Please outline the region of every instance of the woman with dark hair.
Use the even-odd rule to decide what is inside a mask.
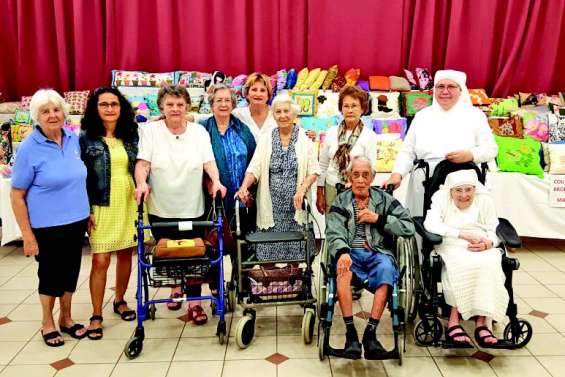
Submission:
[[[88,226],[92,256],[92,267],[90,277],[90,288],[93,310],[87,337],[93,340],[102,339],[102,307],[111,252],[115,251],[117,258],[114,310],[124,321],[133,321],[136,317],[135,312],[129,308],[124,298],[131,272],[132,251],[136,244],[134,240],[135,229],[133,225],[136,218],[137,205],[134,196],[134,171],[138,149],[138,134],[132,107],[123,95],[115,88],[98,88],[88,100],[82,123],[82,132],[80,136],[81,156],[87,168],[87,191],[90,203],[90,218]]]

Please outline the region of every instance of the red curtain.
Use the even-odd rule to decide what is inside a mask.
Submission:
[[[111,69],[158,71],[189,70],[213,71],[217,69],[233,74],[261,71],[270,74],[281,68],[323,67],[338,64],[342,70],[359,67],[363,75],[401,75],[403,68],[425,67],[430,69],[453,68],[467,72],[470,87],[482,87],[494,96],[502,96],[519,91],[554,92],[565,89],[565,0],[349,0],[345,1],[309,0],[166,0],[0,0],[0,39],[3,55],[0,61],[0,92],[12,99],[31,94],[39,88],[50,86],[59,90],[86,89],[109,84]]]

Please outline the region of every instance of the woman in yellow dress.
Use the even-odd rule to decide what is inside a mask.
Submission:
[[[134,196],[135,185],[133,176],[138,148],[138,132],[132,107],[122,94],[116,88],[98,88],[89,99],[82,122],[80,141],[82,158],[87,168],[87,190],[90,203],[91,213],[88,228],[92,257],[92,265],[90,277],[90,288],[93,310],[87,337],[93,340],[102,339],[102,307],[106,285],[106,278],[112,252],[116,252],[117,257],[114,310],[124,321],[133,321],[136,317],[135,311],[130,309],[124,299],[130,277],[132,260],[132,251],[136,244],[134,240],[136,212],[137,207]]]

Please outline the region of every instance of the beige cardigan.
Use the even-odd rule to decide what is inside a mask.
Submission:
[[[274,226],[271,194],[269,188],[269,173],[270,161],[272,153],[272,131],[261,136],[253,157],[247,169],[247,173],[252,173],[258,182],[257,201],[257,227],[260,229],[267,229]],[[315,153],[314,147],[312,142],[301,129],[298,134],[298,136],[295,147],[297,158],[298,167],[297,178],[297,188],[301,185],[307,176],[313,174],[320,175],[320,168]],[[303,224],[305,220],[305,214],[303,210],[296,210],[294,219],[299,224]],[[305,195],[310,201],[310,192]]]

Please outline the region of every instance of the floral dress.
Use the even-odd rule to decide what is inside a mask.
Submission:
[[[279,232],[302,231],[302,227],[294,220],[295,212],[293,202],[293,198],[296,192],[298,165],[295,146],[298,137],[299,127],[294,127],[288,147],[284,150],[281,141],[278,127],[272,131],[272,152],[269,171],[269,186],[271,194],[273,213],[274,227],[264,230],[259,230],[262,232]],[[258,244],[256,250],[256,255],[259,261],[274,260],[295,260],[304,258],[304,251],[299,242],[288,242],[286,243],[278,243]]]

